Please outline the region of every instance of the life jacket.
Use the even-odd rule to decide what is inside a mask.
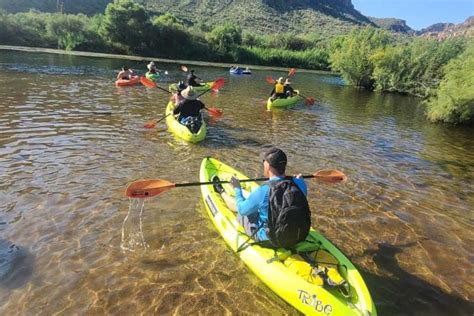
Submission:
[[[284,85],[279,83],[276,83],[275,86],[275,93],[284,93]]]
[[[311,226],[311,214],[306,197],[291,177],[280,181],[273,181],[267,182],[270,188],[269,195],[268,221],[267,226],[267,235],[271,244],[276,247],[289,248],[306,239]]]

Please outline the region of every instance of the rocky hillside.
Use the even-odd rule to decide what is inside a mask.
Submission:
[[[464,22],[459,24],[447,23],[439,23],[432,25],[417,32],[416,34],[420,36],[427,37],[433,37],[441,40],[452,37],[463,36],[474,38],[474,16],[471,16],[464,21]]]
[[[38,10],[44,12],[56,12],[75,13],[73,14],[82,13],[88,15],[92,15],[99,12],[104,12],[105,8],[112,0],[0,0],[0,10],[4,10],[7,12],[15,13],[28,11],[32,9]]]
[[[324,36],[330,36],[348,31],[355,26],[361,25],[372,24],[372,22],[353,7],[351,0],[134,0],[142,4],[154,14],[159,14],[170,12],[188,24],[195,25],[204,23],[210,26],[227,21],[232,21],[241,25],[244,30],[251,32],[271,34],[278,32],[286,32],[303,33],[316,32]],[[8,12],[20,12],[35,9],[45,12],[55,12],[95,14],[103,12],[110,0],[0,0],[0,8]]]
[[[369,17],[370,20],[375,24],[380,27],[390,31],[392,32],[408,34],[414,34],[412,33],[416,32],[407,25],[405,20],[393,18],[381,18]]]
[[[358,25],[373,24],[370,20],[355,9],[350,0],[226,0],[197,0],[193,1],[159,0],[147,0],[147,7],[157,13],[170,12],[179,17],[196,24],[202,22],[211,25],[225,21],[232,21],[241,25],[243,29],[252,32],[272,34],[279,32],[286,32],[303,33],[316,32],[323,35],[333,35],[345,32]]]

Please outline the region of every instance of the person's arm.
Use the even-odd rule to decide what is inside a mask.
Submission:
[[[270,95],[271,97],[275,92],[275,87],[274,87]]]
[[[121,79],[121,74],[122,76],[123,71],[120,71],[117,76],[116,79],[117,80]]]
[[[184,104],[180,102],[177,106],[173,111],[173,114],[176,115],[180,113],[181,112],[182,104]]]
[[[303,178],[302,175],[303,174],[297,174],[293,179],[296,185],[301,189],[305,196],[307,196],[308,193],[306,183]]]
[[[235,194],[235,198],[237,209],[240,215],[244,216],[248,216],[258,211],[259,206],[264,197],[265,192],[265,188],[262,186],[254,191],[245,199],[243,195],[242,189],[239,182],[237,178],[232,177],[230,181],[232,186],[234,187]]]

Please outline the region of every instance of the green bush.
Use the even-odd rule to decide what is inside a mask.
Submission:
[[[442,71],[442,67],[459,54],[463,49],[462,41],[455,39],[440,42],[435,40],[430,39],[418,38],[406,44],[402,43],[380,49],[370,57],[374,65],[374,68],[372,77],[378,90],[392,92],[407,93],[423,97],[430,95],[432,90],[436,89],[443,75]]]
[[[450,61],[444,69],[444,78],[441,82],[438,90],[435,96],[431,97],[427,102],[427,115],[430,120],[435,121],[440,121],[457,124],[474,124],[474,44],[472,43],[461,55]]]
[[[352,85],[372,89],[374,86],[373,72],[375,67],[372,58],[373,55],[393,42],[393,37],[387,31],[370,27],[366,27],[362,29],[354,29],[348,36],[335,39],[333,46],[333,51],[330,57],[332,69],[339,71],[345,80]]]

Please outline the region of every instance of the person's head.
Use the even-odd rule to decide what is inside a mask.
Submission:
[[[185,88],[186,90],[186,85],[183,81],[179,81],[177,85],[177,89],[179,93],[180,92],[184,90]]]
[[[272,147],[262,152],[261,157],[263,161],[264,169],[264,176],[270,176],[270,172],[274,175],[281,176],[285,175],[286,168],[287,162],[287,157],[285,153],[280,149],[276,147]]]
[[[286,79],[284,83],[284,85],[289,85],[293,83],[288,80],[290,79]]]
[[[124,71],[128,71],[129,69],[129,67],[127,66],[123,66],[122,69]]]
[[[279,79],[278,77],[277,83],[282,84],[284,83],[284,79],[285,78],[281,77]]]
[[[185,99],[189,100],[193,100],[197,99],[198,96],[196,91],[194,90],[192,86],[188,86],[187,88],[182,91],[181,90],[181,94]]]
[[[194,70],[190,70],[190,73],[193,74],[194,74]]]

